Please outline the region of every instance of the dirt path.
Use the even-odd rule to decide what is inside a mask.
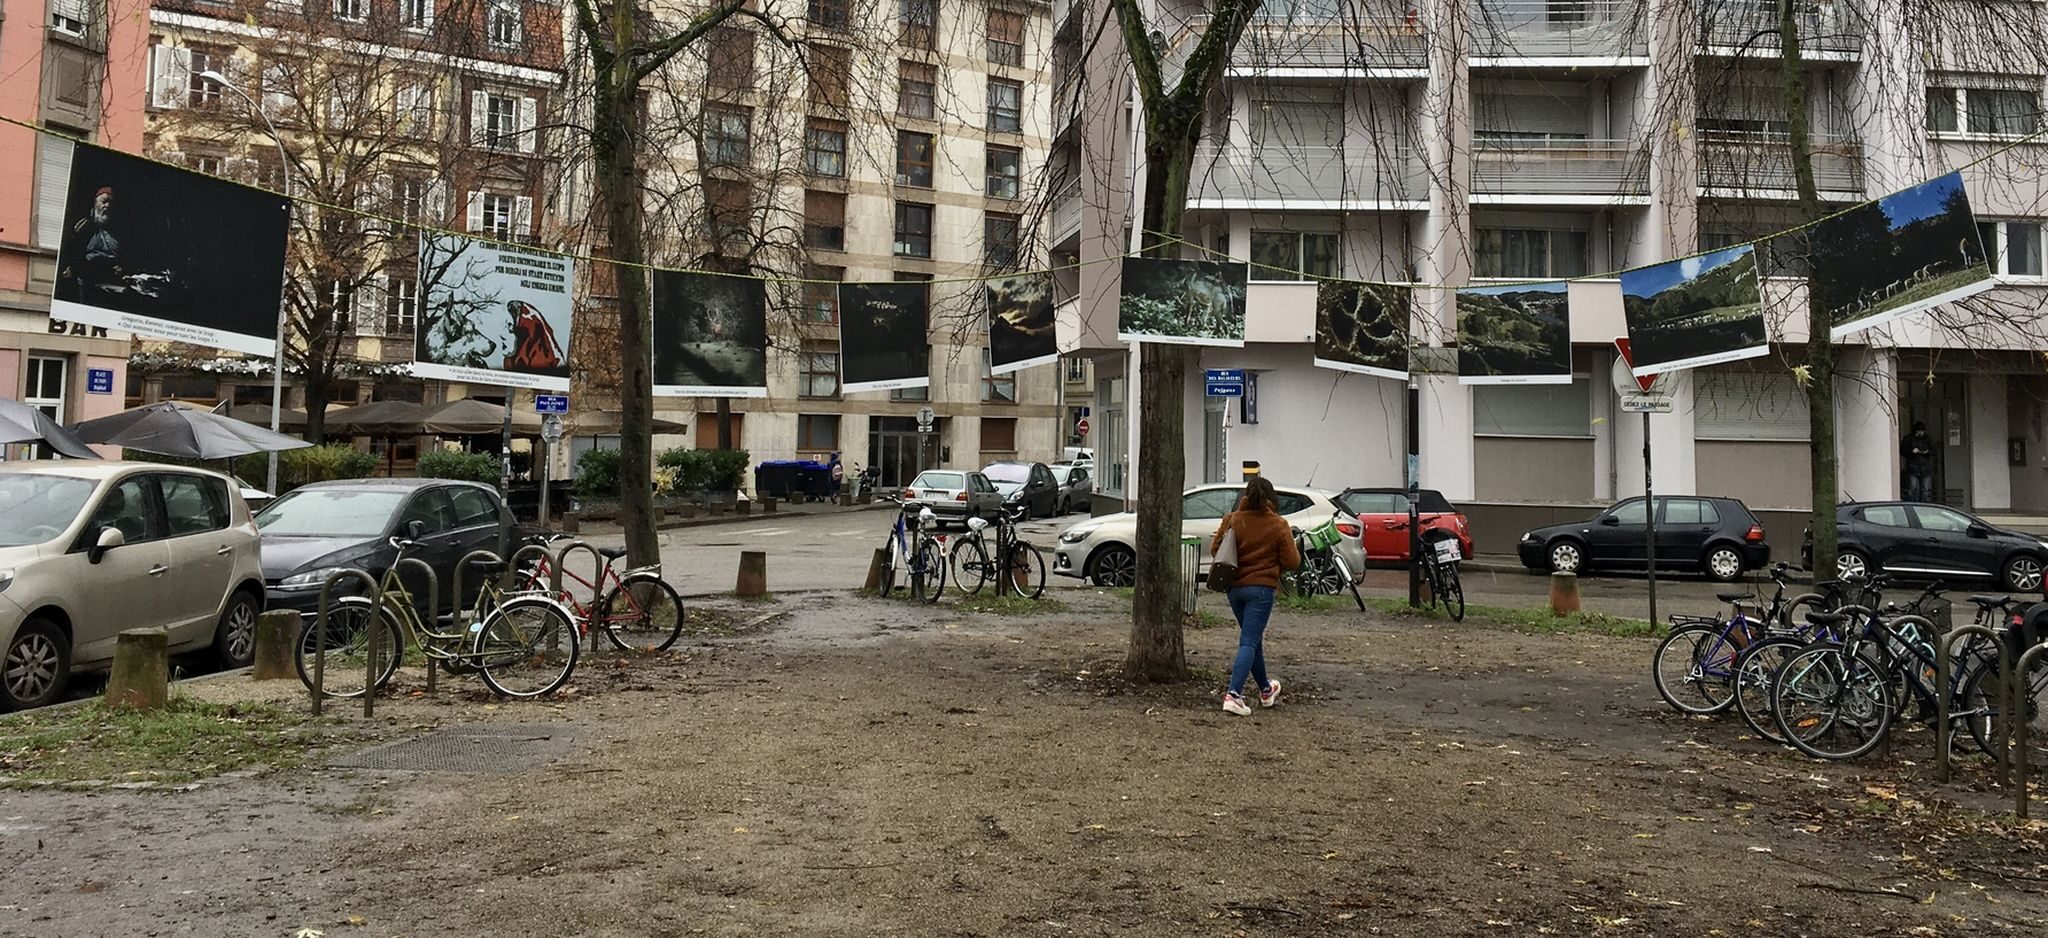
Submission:
[[[582,749],[546,768],[492,775],[343,772],[317,784],[245,779],[181,794],[0,794],[0,869],[7,869],[0,935],[292,935],[302,926],[361,936],[919,935],[1917,935],[2029,933],[2048,924],[2042,831],[1991,831],[1996,816],[1941,805],[1897,766],[1816,764],[1739,740],[1736,725],[1671,716],[1647,685],[1648,642],[1281,614],[1270,652],[1288,702],[1246,720],[1217,711],[1212,685],[1133,693],[1107,674],[1123,643],[1123,620],[1107,605],[1043,619],[968,619],[946,610],[815,597],[784,600],[784,620],[686,659],[585,672],[582,698],[548,709],[392,701],[391,727],[473,718],[576,724]],[[1234,631],[1190,632],[1190,659],[1217,669],[1235,643]]]

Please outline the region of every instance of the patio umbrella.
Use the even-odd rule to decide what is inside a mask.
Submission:
[[[579,433],[601,435],[619,433],[622,424],[621,415],[616,412],[582,412],[575,415],[573,421],[575,430]],[[688,429],[688,424],[655,415],[652,419],[652,432],[672,434],[685,433]]]
[[[271,406],[267,404],[239,404],[216,408],[214,412],[260,427],[268,428],[271,423]],[[279,429],[284,430],[303,430],[307,422],[307,416],[303,411],[287,408],[279,410]]]
[[[42,442],[64,456],[81,459],[99,459],[98,455],[74,434],[64,428],[39,409],[10,399],[0,398],[0,444]]]
[[[208,411],[192,409],[164,401],[77,424],[73,429],[86,442],[113,445],[176,457],[209,460],[227,459],[244,455],[304,448],[312,444]]]
[[[419,404],[393,400],[382,400],[328,412],[325,416],[325,425],[328,430],[344,431],[367,436],[395,436],[416,435],[423,432],[421,424],[427,408]]]
[[[504,406],[473,399],[461,399],[429,410],[422,423],[427,433],[446,436],[495,435],[502,432],[506,411]],[[512,429],[515,435],[538,436],[543,422],[538,413],[515,409],[512,413]]]

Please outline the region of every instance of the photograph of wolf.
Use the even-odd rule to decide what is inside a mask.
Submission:
[[[1829,314],[1834,339],[1943,303],[1966,297],[1992,287],[1989,265],[1959,172],[1951,173],[1858,207],[1819,223],[1810,231],[1811,287],[1816,299]]]
[[[1159,258],[1124,258],[1118,328],[1118,340],[1240,347],[1244,339],[1248,269],[1246,264]]]
[[[1768,339],[1758,285],[1756,255],[1752,245],[1744,245],[1624,272],[1619,277],[1635,375],[1654,374],[1761,356],[1768,352]]]

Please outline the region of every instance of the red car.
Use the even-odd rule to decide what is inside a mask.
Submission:
[[[1399,487],[1348,488],[1335,499],[1338,503],[1359,517],[1364,529],[1363,539],[1367,558],[1372,561],[1396,561],[1405,564],[1409,559],[1408,515],[1409,501],[1407,491]],[[1425,532],[1434,529],[1449,531],[1457,537],[1462,556],[1473,557],[1473,546],[1466,517],[1436,490],[1421,489],[1417,506],[1419,522]]]

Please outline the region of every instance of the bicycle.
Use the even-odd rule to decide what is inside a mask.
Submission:
[[[995,560],[990,559],[985,533],[991,524],[980,518],[969,518],[966,533],[955,540],[950,553],[955,588],[968,595],[977,595],[985,584],[995,580],[999,596],[1007,591],[1033,599],[1041,598],[1045,587],[1047,571],[1042,552],[1016,535],[1016,523],[1022,511],[1005,508],[995,524]]]
[[[936,603],[945,585],[947,560],[939,541],[928,532],[937,528],[936,515],[921,501],[904,499],[899,496],[886,496],[882,499],[899,505],[899,513],[885,538],[883,562],[878,572],[877,591],[879,596],[888,597],[894,589],[897,570],[905,570],[912,599],[928,604]]]
[[[412,595],[399,576],[400,562],[417,541],[417,528],[411,538],[390,538],[398,553],[380,581],[381,597],[344,596],[331,599],[323,636],[311,627],[302,634],[294,664],[303,683],[313,690],[315,669],[323,671],[320,692],[329,697],[355,698],[383,687],[392,678],[405,654],[408,637],[426,655],[454,674],[476,673],[498,696],[528,698],[549,695],[568,681],[580,656],[575,622],[568,610],[549,596],[527,593],[508,595],[487,581],[478,594],[480,606],[476,619],[464,630],[443,631],[422,621]],[[370,648],[375,621],[385,633],[375,649]],[[375,681],[350,683],[351,677],[369,674],[374,666]],[[316,662],[325,653],[324,667]]]
[[[1844,590],[1859,590],[1866,598],[1878,595],[1867,581],[1831,581],[1818,584],[1825,592],[1808,593],[1786,600],[1790,565],[1780,561],[1769,570],[1777,589],[1768,605],[1757,603],[1752,592],[1720,592],[1716,598],[1731,605],[1729,618],[1680,614],[1669,617],[1672,629],[1653,654],[1653,684],[1666,703],[1681,712],[1698,715],[1715,714],[1734,706],[1750,726],[1762,736],[1775,740],[1767,717],[1770,678],[1785,656],[1819,637],[1811,625],[1791,625],[1795,611],[1830,611],[1839,606]],[[1680,656],[1673,653],[1682,647],[1686,652]]]
[[[1785,597],[1789,565],[1780,561],[1771,568],[1770,575],[1777,587],[1770,604],[1762,606],[1746,601],[1750,598],[1742,594],[1720,593],[1717,597],[1733,603],[1737,617],[1752,609],[1762,610],[1755,620],[1765,636],[1736,651],[1732,676],[1734,708],[1750,730],[1766,740],[1782,744],[1769,703],[1773,678],[1786,659],[1817,639],[1840,640],[1828,628],[1805,619],[1812,612],[1832,612],[1839,604],[1841,589],[1854,588],[1868,590],[1863,584],[1826,583],[1827,591],[1803,594],[1788,601]]]
[[[1454,621],[1462,621],[1465,613],[1465,602],[1460,575],[1460,564],[1463,558],[1457,536],[1450,532],[1434,529],[1424,533],[1420,561],[1423,566],[1424,580],[1428,588],[1431,609],[1440,601]]]
[[[595,547],[604,564],[591,581],[562,565],[563,587],[554,595],[577,619],[580,635],[600,626],[613,647],[622,652],[652,653],[669,650],[683,633],[686,614],[679,594],[664,580],[658,563],[631,569],[622,574],[616,571],[613,563],[627,554],[626,548]],[[552,592],[554,560],[545,556],[521,570],[519,582],[522,592]],[[594,603],[588,607],[574,597],[568,580],[588,591]],[[528,542],[545,545],[567,539],[567,535],[535,535]]]

